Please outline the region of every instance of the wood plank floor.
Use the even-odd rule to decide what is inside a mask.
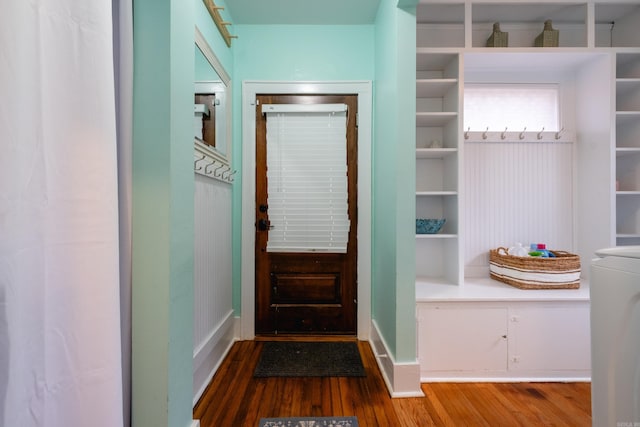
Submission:
[[[235,343],[194,409],[194,419],[199,419],[202,427],[254,427],[262,417],[315,416],[357,416],[361,427],[405,426],[585,426],[591,426],[590,383],[431,383],[421,385],[426,397],[394,399],[390,398],[368,342],[358,342],[367,377],[335,378],[253,378],[253,371],[257,363],[263,343],[259,341],[241,341]]]

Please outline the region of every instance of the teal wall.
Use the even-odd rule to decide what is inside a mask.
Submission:
[[[416,76],[416,19],[415,6],[404,9],[396,9],[396,21],[398,25],[396,55],[398,65],[396,82],[398,95],[397,104],[398,123],[397,138],[398,142],[396,184],[397,193],[396,208],[398,213],[395,224],[397,243],[396,301],[397,312],[396,319],[396,362],[416,362],[417,347],[416,338],[416,317],[415,272],[416,255],[415,244],[415,169],[416,125],[415,114],[416,86],[415,82]]]
[[[207,59],[200,50],[199,48],[194,46],[195,58],[195,64],[194,81],[220,81],[220,78],[216,72],[211,66]]]
[[[246,80],[311,81],[374,80],[373,213],[373,265],[372,310],[373,316],[397,361],[415,361],[414,231],[415,177],[415,16],[396,7],[398,0],[382,0],[376,24],[359,26],[279,26],[239,25],[230,27],[230,32],[238,36],[228,48],[213,23],[201,0],[134,0],[134,116],[133,203],[133,364],[132,419],[134,427],[189,426],[192,417],[193,227],[192,115],[194,66],[194,23],[198,26],[232,79],[233,87],[233,132],[232,165],[237,171],[233,196],[233,253],[234,309],[239,316],[241,296],[240,259],[242,197],[241,166],[242,153],[241,102],[242,82]]]
[[[238,84],[245,80],[269,80],[292,81],[319,80],[372,80],[374,76],[374,26],[362,25],[354,26],[340,25],[334,26],[262,25],[241,25],[234,27],[239,37],[233,43],[235,71],[234,78]]]
[[[416,347],[415,338],[415,106],[415,60],[416,32],[415,7],[413,13],[397,8],[395,0],[382,0],[376,20],[375,42],[376,54],[374,154],[373,171],[373,227],[372,316],[397,362],[415,362]]]
[[[194,22],[207,41],[216,56],[230,76],[233,76],[233,49],[229,48],[219,32],[202,0],[193,0],[195,11]],[[216,5],[226,9],[226,4],[224,0],[215,0]],[[223,10],[222,15],[227,21],[228,16]]]
[[[215,25],[207,9],[202,0],[193,0],[195,4],[195,24],[206,39],[212,50],[232,80],[232,106],[233,110],[231,119],[234,124],[232,131],[231,160],[232,170],[238,171],[234,176],[234,184],[232,188],[233,196],[233,210],[234,214],[232,218],[233,254],[233,260],[232,273],[234,285],[233,292],[233,305],[236,317],[240,315],[241,297],[240,283],[241,273],[241,191],[242,186],[241,171],[241,161],[242,157],[241,144],[241,129],[239,125],[241,116],[240,103],[241,92],[234,73],[234,54],[236,50],[237,39],[232,39],[232,47],[228,46]],[[232,23],[232,19],[222,10],[221,14],[225,21]],[[226,10],[226,2],[222,0],[216,0],[216,5],[222,7]],[[231,25],[228,29],[230,34],[235,35],[235,26]]]
[[[180,0],[134,0],[133,205],[132,338],[132,423],[134,427],[189,426],[192,418],[193,298],[193,237],[194,233],[192,120],[194,61],[193,3]]]
[[[233,148],[234,168],[239,170],[242,156],[241,96],[242,82],[246,80],[295,81],[323,81],[374,80],[374,25],[341,26],[253,25],[238,25],[231,28],[239,37],[232,42],[234,58],[234,107]],[[240,312],[241,290],[240,270],[241,252],[240,250],[241,230],[242,195],[239,190],[242,184],[239,172],[234,187],[234,223],[233,227],[234,251],[234,309],[237,316]]]
[[[348,26],[240,25],[232,27],[239,38],[233,41],[234,79],[234,160],[242,157],[241,136],[241,83],[246,80],[306,81],[374,80],[373,202],[372,316],[398,362],[415,362],[415,186],[415,0],[409,0],[409,10],[397,9],[397,0],[382,0],[375,25],[367,26]],[[234,310],[240,314],[240,245],[241,233],[239,213],[242,209],[240,191],[234,192],[234,218],[238,218],[234,225]]]

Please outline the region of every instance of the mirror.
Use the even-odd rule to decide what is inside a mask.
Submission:
[[[227,165],[231,163],[231,83],[228,74],[197,27],[195,27],[195,65],[194,88],[194,134],[196,147],[210,151],[213,158]]]

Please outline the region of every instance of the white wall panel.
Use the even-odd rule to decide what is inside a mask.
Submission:
[[[194,391],[197,399],[214,372],[202,372],[201,365],[205,364],[212,367],[217,366],[217,361],[211,361],[211,357],[221,358],[221,349],[226,350],[232,337],[225,331],[232,311],[232,247],[231,232],[232,225],[231,208],[232,186],[226,183],[197,174],[195,174],[195,195],[194,200],[195,220],[194,291],[194,374]]]
[[[465,270],[468,275],[475,275],[488,269],[488,251],[501,246],[509,247],[518,242],[528,245],[534,242],[546,244],[548,249],[572,250],[573,240],[573,146],[569,143],[501,142],[484,142],[465,144],[465,190],[464,194],[465,248]]]

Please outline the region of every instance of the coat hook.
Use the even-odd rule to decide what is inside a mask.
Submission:
[[[505,130],[502,132],[501,137],[502,140],[506,139],[506,134],[508,127],[505,127]]]
[[[564,128],[563,126],[560,131],[556,132],[555,137],[556,140],[559,140],[561,137],[562,132],[563,134]]]
[[[525,133],[527,128],[525,127],[521,133],[520,132],[519,139],[522,140],[525,138]]]
[[[542,129],[537,135],[537,139],[540,140],[543,138],[543,133],[545,128],[543,126]]]
[[[225,177],[225,174],[228,174],[232,171],[230,170],[232,169],[228,168],[221,173],[221,177],[223,180],[227,180],[229,176]]]
[[[483,131],[482,138],[484,140],[488,139],[487,138],[487,133],[489,129],[489,127],[487,127],[485,131],[484,133]]]
[[[226,166],[225,164],[221,164],[221,166],[220,166],[214,170],[213,176],[214,175],[216,177],[221,177],[222,175],[222,173],[218,174],[217,171],[222,168]]]
[[[206,165],[205,167],[205,171],[204,171],[207,175],[211,173],[212,172],[208,169],[210,166],[214,166],[217,162],[214,158],[212,162],[212,163]]]
[[[235,180],[232,178],[237,172],[237,170],[233,170],[228,176],[227,179],[229,182],[233,182]]]
[[[195,170],[200,170],[203,168],[200,166],[196,167],[197,163],[205,159],[207,157],[204,155],[203,154],[201,158],[194,161],[194,166]]]
[[[464,138],[466,139],[469,139],[469,136],[470,128],[469,126],[467,130],[464,134]]]

